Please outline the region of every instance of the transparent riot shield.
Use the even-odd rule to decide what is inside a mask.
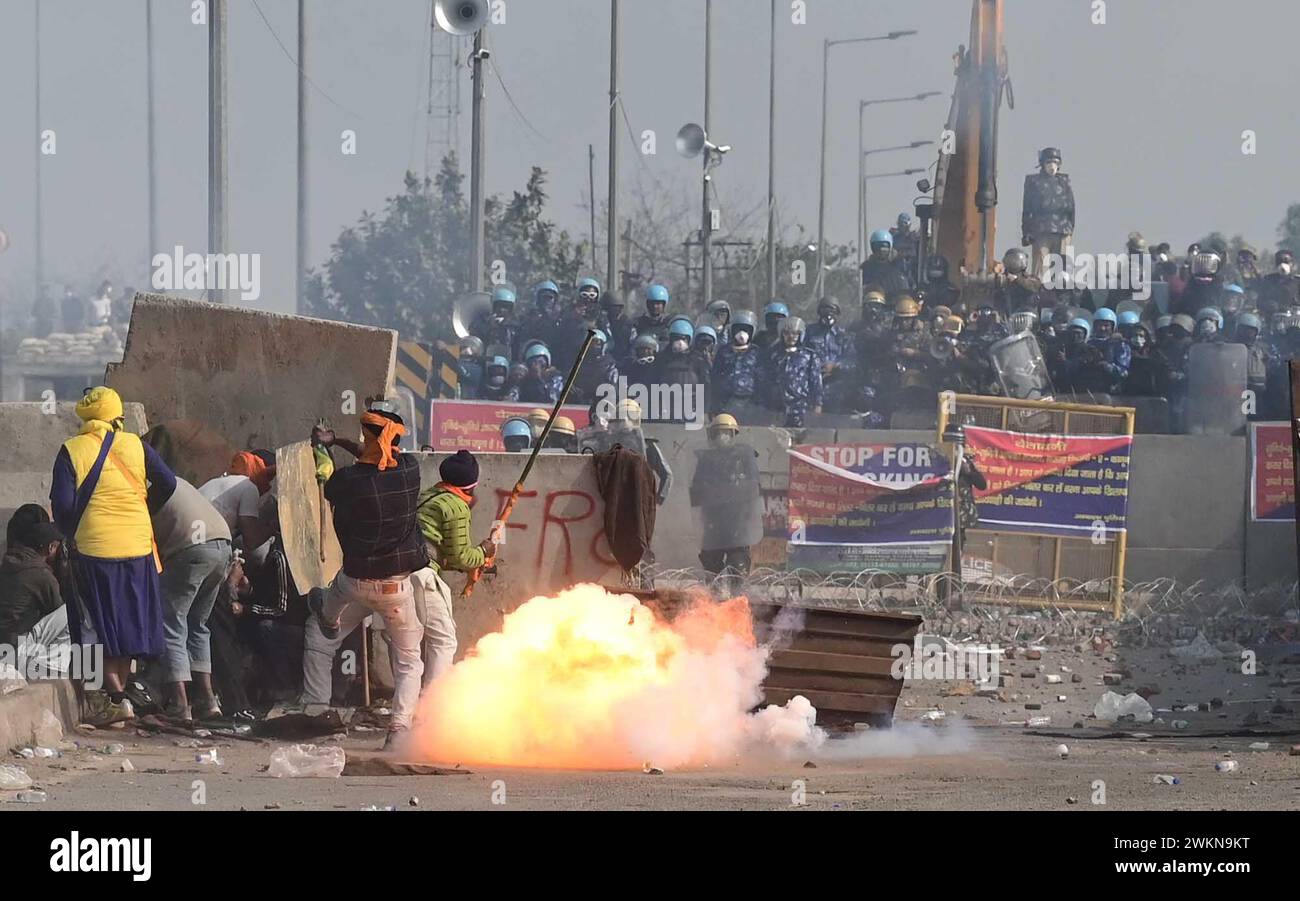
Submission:
[[[690,486],[690,501],[701,531],[701,551],[753,547],[763,539],[763,507],[760,491],[757,453],[751,445],[741,443],[723,447],[711,447],[697,450],[696,468]]]
[[[1188,357],[1188,386],[1185,410],[1185,429],[1188,434],[1206,434],[1225,435],[1244,434],[1247,420],[1245,405],[1247,382],[1247,348],[1243,345],[1217,342],[1197,344],[1191,347]]]

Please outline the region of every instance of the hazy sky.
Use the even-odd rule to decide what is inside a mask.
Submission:
[[[1132,228],[1180,248],[1213,228],[1270,246],[1287,204],[1300,199],[1287,168],[1300,144],[1293,92],[1300,79],[1300,4],[1286,0],[1108,0],[1105,25],[1092,25],[1093,0],[1006,0],[1006,38],[1017,109],[1002,114],[999,252],[1018,242],[1021,184],[1042,145],[1060,146],[1079,201],[1078,249],[1114,252]],[[46,277],[54,296],[69,279],[83,292],[107,266],[140,286],[147,282],[144,0],[41,0],[42,126],[57,133],[57,155],[43,157]],[[822,40],[917,28],[917,37],[834,49],[831,64],[828,239],[852,242],[858,100],[942,91],[928,102],[870,107],[867,147],[938,138],[954,83],[951,56],[969,31],[970,0],[807,0],[807,25],[781,20],[778,33],[778,192],[783,221],[815,226]],[[324,93],[311,92],[311,261],[319,264],[341,228],[400,189],[403,170],[423,167],[429,0],[311,0],[307,71]],[[540,135],[521,123],[494,77],[488,84],[488,190],[494,193],[519,187],[534,163],[549,171],[553,217],[577,235],[586,235],[587,145],[597,147],[597,196],[605,192],[609,0],[505,0],[507,22],[490,30],[493,61],[518,106]],[[296,73],[250,0],[230,0],[230,250],[262,254],[262,298],[248,306],[287,311],[293,306]],[[634,131],[656,130],[660,152],[643,163],[663,185],[695,185],[699,168],[674,154],[671,139],[680,125],[703,117],[703,0],[624,0],[624,100]],[[202,252],[206,241],[206,28],[190,24],[190,0],[155,0],[161,244]],[[714,137],[735,147],[716,177],[722,195],[760,203],[766,191],[768,0],[715,0]],[[15,305],[31,299],[35,154],[33,29],[35,0],[0,0],[0,223],[11,243],[0,259],[0,291]],[[912,203],[914,178],[871,182],[871,226],[885,226]],[[296,2],[257,0],[290,54],[296,52]],[[872,156],[869,172],[928,166],[935,159],[929,149]],[[340,132],[356,130],[358,153],[341,154]],[[463,158],[468,159],[468,77],[461,128]],[[1242,131],[1257,132],[1258,153],[1242,154]],[[639,166],[624,132],[625,173]]]

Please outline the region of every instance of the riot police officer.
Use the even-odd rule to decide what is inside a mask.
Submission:
[[[804,345],[814,351],[820,359],[830,412],[838,412],[838,393],[840,386],[847,383],[854,360],[854,354],[851,336],[838,322],[841,311],[840,303],[834,297],[822,298],[818,308],[818,321],[805,328]]]
[[[528,343],[535,340],[545,343],[551,341],[559,314],[559,289],[554,281],[546,280],[535,286],[533,290],[533,307],[523,319],[511,348],[514,358],[518,359]]]
[[[509,379],[510,361],[504,356],[499,354],[488,358],[485,369],[485,377],[481,395],[481,399],[503,402],[519,402],[519,390],[517,385],[511,384]]]
[[[502,285],[493,290],[490,311],[479,315],[470,326],[470,333],[479,339],[484,347],[503,346],[511,356],[517,354],[520,328],[515,316],[516,304],[516,293],[512,288]]]
[[[711,376],[712,392],[710,412],[733,409],[735,405],[756,401],[764,375],[762,353],[753,340],[756,324],[755,316],[750,310],[736,311],[731,323],[729,342],[719,348],[714,362]]]
[[[652,284],[646,289],[645,298],[646,312],[634,322],[634,331],[637,336],[653,335],[661,348],[667,343],[669,322],[666,311],[670,300],[670,294],[667,288],[660,284]]]
[[[554,328],[551,344],[555,365],[563,372],[567,372],[576,360],[589,330],[595,328],[599,308],[598,303],[601,291],[600,283],[592,278],[584,278],[578,283],[573,305],[561,315]]]
[[[1022,224],[1022,246],[1032,247],[1032,274],[1041,279],[1049,253],[1065,257],[1075,228],[1075,199],[1068,175],[1059,171],[1062,160],[1060,150],[1049,146],[1039,152],[1039,171],[1026,176],[1023,193]]]
[[[523,355],[527,371],[519,386],[520,401],[526,403],[555,404],[563,390],[564,376],[560,371],[551,365],[551,356],[549,348],[544,342],[533,341],[526,347]]]
[[[773,408],[785,412],[785,427],[803,428],[807,412],[821,414],[824,393],[820,362],[815,353],[802,345],[805,329],[803,320],[798,317],[788,317],[781,322],[781,347],[773,359]]]
[[[880,290],[888,299],[894,299],[912,290],[908,276],[900,267],[894,248],[894,241],[890,231],[881,229],[874,231],[869,238],[871,256],[863,263],[861,271],[862,283],[865,290]]]

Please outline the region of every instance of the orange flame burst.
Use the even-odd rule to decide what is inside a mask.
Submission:
[[[639,768],[646,760],[662,766],[700,765],[734,758],[745,739],[749,710],[761,700],[760,684],[766,673],[767,649],[756,646],[747,599],[739,598],[720,603],[701,598],[669,622],[630,595],[612,595],[596,585],[579,585],[552,597],[534,597],[505,618],[501,631],[484,637],[470,655],[429,686],[420,702],[410,748],[419,759],[466,764],[585,769]]]

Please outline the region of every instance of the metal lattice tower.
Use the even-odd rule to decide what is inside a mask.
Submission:
[[[444,156],[452,152],[460,152],[461,78],[468,49],[467,39],[446,32],[437,27],[431,12],[430,23],[431,28],[428,79],[428,101],[426,115],[426,143],[424,164],[426,176],[432,177]]]

